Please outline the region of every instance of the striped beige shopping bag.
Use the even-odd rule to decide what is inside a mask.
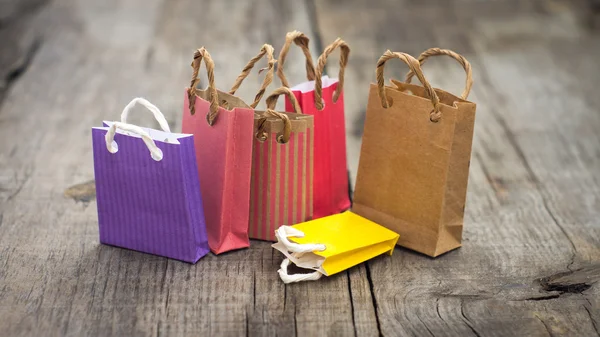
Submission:
[[[291,225],[312,219],[313,209],[312,191],[313,173],[313,149],[314,143],[313,116],[303,115],[294,95],[290,89],[283,87],[274,91],[266,100],[267,111],[255,113],[255,134],[253,148],[250,206],[249,238],[276,241],[275,230],[282,225]],[[295,113],[287,113],[274,111],[278,97],[284,93],[293,103]]]

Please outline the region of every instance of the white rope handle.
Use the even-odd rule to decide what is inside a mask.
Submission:
[[[319,251],[324,251],[327,247],[323,244],[299,244],[291,242],[288,239],[289,236],[296,237],[304,237],[304,233],[298,229],[288,226],[281,226],[275,231],[275,235],[278,240],[284,245],[289,252],[300,253]]]
[[[161,127],[163,131],[171,133],[170,128],[166,119],[160,110],[154,105],[144,98],[139,97],[133,99],[123,110],[121,117],[121,123],[127,123],[127,118],[130,111],[134,106],[138,103],[146,107],[150,111],[152,112],[155,118]]]
[[[285,258],[282,262],[278,271],[278,273],[282,281],[286,284],[297,282],[306,281],[317,280],[321,278],[323,274],[317,271],[311,273],[303,274],[296,274],[290,275],[287,271],[290,262],[289,258]]]
[[[289,252],[302,254],[303,253],[319,251],[323,251],[326,249],[326,245],[322,244],[299,244],[288,241],[288,237],[304,237],[304,233],[298,229],[288,226],[281,226],[275,231],[275,235],[279,242],[283,244],[287,250]],[[323,274],[319,271],[315,271],[311,273],[303,274],[296,274],[290,275],[287,270],[290,263],[290,258],[285,258],[282,262],[278,271],[278,273],[281,279],[285,284],[304,281],[317,280],[321,278]]]
[[[153,139],[149,135],[148,133],[141,128],[137,126],[120,122],[113,122],[106,134],[105,139],[107,148],[110,153],[116,153],[118,150],[118,146],[114,139],[115,134],[117,128],[140,135],[151,153],[151,157],[156,161],[161,161],[163,157],[163,154],[160,148],[157,147]]]

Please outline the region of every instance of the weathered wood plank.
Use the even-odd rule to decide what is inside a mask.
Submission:
[[[598,272],[600,238],[598,173],[600,169],[598,98],[594,91],[598,86],[597,61],[600,51],[600,40],[577,25],[571,8],[564,1],[450,2],[381,1],[374,4],[351,1],[281,3],[277,1],[214,1],[197,4],[193,1],[116,1],[58,0],[19,21],[4,21],[23,25],[10,37],[21,50],[14,55],[27,55],[35,41],[43,41],[21,76],[12,81],[0,110],[0,315],[0,330],[7,335],[288,335],[596,335],[600,324]],[[387,49],[417,53],[431,46],[448,47],[464,54],[472,62],[476,78],[472,100],[478,102],[478,116],[469,189],[464,248],[434,260],[402,249],[319,282],[284,286],[275,274],[282,257],[263,242],[253,242],[250,249],[205,258],[193,265],[98,244],[96,208],[89,182],[93,177],[89,128],[117,115],[131,97],[143,95],[162,108],[174,129],[180,129],[183,88],[188,83],[192,50],[204,44],[216,60],[217,85],[227,89],[243,66],[265,41],[280,49],[286,31],[300,29],[312,37],[314,54],[340,34],[353,48],[347,73],[346,98],[349,157],[355,173],[368,83],[372,81],[376,59]],[[463,82],[463,71],[447,59],[428,61],[424,72],[435,85],[459,93]],[[288,77],[295,82],[304,81],[302,56],[296,49],[287,62]],[[2,78],[23,67],[22,57],[3,57],[0,68]],[[254,72],[239,90],[240,97],[251,99],[261,83]],[[406,69],[398,62],[386,67],[387,77],[401,78]],[[131,121],[147,125],[153,123],[147,114],[135,112]],[[1,14],[23,12],[13,3]],[[328,65],[329,74],[337,72],[335,60]]]
[[[0,3],[0,40],[2,43],[0,58],[0,102],[4,95],[4,93],[26,68],[43,40],[43,35],[40,28],[30,23],[35,16],[35,13],[46,4],[47,0],[25,0],[21,1],[3,0]]]
[[[286,335],[322,333],[347,334],[355,332],[351,298],[362,300],[365,294],[357,279],[355,292],[350,293],[347,276],[315,286],[286,287],[278,279],[276,271],[282,258],[266,243],[254,242],[251,249],[218,256],[207,256],[196,266],[98,244],[97,222],[93,192],[86,183],[93,177],[89,128],[105,119],[115,118],[131,97],[142,95],[161,107],[174,129],[179,129],[184,86],[189,83],[191,55],[196,47],[206,45],[216,62],[217,85],[225,89],[231,84],[247,60],[257,53],[263,42],[270,42],[279,50],[287,30],[300,29],[313,36],[304,4],[263,1],[248,4],[230,1],[216,1],[199,5],[192,1],[96,2],[65,0],[55,2],[36,19],[47,28],[45,42],[29,69],[13,86],[0,113],[2,224],[0,228],[0,250],[4,267],[0,275],[1,329],[11,335],[184,335],[189,334],[212,335]],[[251,98],[259,86],[259,79],[249,78],[239,90],[240,97]],[[302,62],[289,63],[288,77],[300,80],[304,78]],[[146,113],[134,113],[131,121],[141,124],[153,123]],[[361,303],[359,317],[370,318]],[[221,13],[229,13],[225,21]],[[28,134],[21,130],[36,130]]]
[[[580,29],[567,3],[556,1],[506,2],[448,2],[426,3],[406,1],[378,2],[378,6],[360,2],[317,2],[321,40],[327,41],[340,36],[353,46],[346,86],[347,125],[350,129],[348,144],[359,144],[368,84],[373,81],[376,59],[387,49],[418,55],[424,49],[436,46],[454,49],[471,60],[476,78],[471,99],[479,104],[470,180],[463,248],[436,259],[432,259],[401,249],[390,259],[374,260],[366,265],[371,277],[381,331],[385,335],[597,335],[598,297],[597,276],[591,276],[581,289],[562,284],[557,288],[545,287],[540,279],[570,270],[576,275],[600,260],[600,230],[597,179],[592,172],[599,172],[597,130],[600,126],[598,115],[592,111],[598,99],[592,92],[598,85],[598,75],[592,63],[600,54],[598,38]],[[464,76],[460,67],[445,59],[431,59],[424,68],[426,76],[437,86],[459,93]],[[386,68],[387,77],[401,78],[406,71],[399,63]],[[349,149],[351,167],[358,162],[358,150]],[[335,27],[348,27],[342,33]]]

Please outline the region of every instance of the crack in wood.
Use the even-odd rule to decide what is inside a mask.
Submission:
[[[534,297],[530,297],[519,300],[517,301],[541,301],[554,299],[558,298],[563,294],[559,293],[557,294],[553,294],[544,296]]]
[[[298,336],[298,332],[297,319],[296,314],[297,316],[297,309],[295,305],[294,308],[293,322],[294,326],[294,336]]]
[[[30,66],[31,62],[41,46],[43,39],[39,37],[35,38],[33,42],[25,52],[23,57],[21,57],[19,62],[15,66],[15,67],[8,72],[5,79],[6,89],[12,85],[17,79],[25,73]]]
[[[417,312],[416,314],[415,314],[418,320],[422,323],[425,328],[429,333],[432,337],[435,337],[435,335],[427,325],[421,318],[418,314]]]
[[[444,322],[445,322],[445,321],[441,315],[439,308],[439,302],[440,298],[438,298],[440,297],[436,298],[436,312],[439,318]]]
[[[540,284],[543,290],[550,292],[557,291],[562,294],[566,293],[579,294],[592,287],[600,278],[600,263],[594,264],[572,271],[562,272],[539,279]]]
[[[249,327],[249,320],[248,313],[246,310],[245,315],[245,327],[246,337],[248,337],[250,336]]]
[[[553,337],[554,335],[552,331],[548,325],[547,324],[547,323],[542,320],[539,316],[535,315],[534,315],[542,324],[550,337]]]
[[[253,290],[253,308],[255,311],[256,307],[256,273],[257,272],[253,271],[253,282],[252,286]],[[285,308],[285,302],[284,304],[284,310]]]
[[[352,318],[352,323],[354,330],[354,336],[357,336],[356,322],[355,317],[355,312],[354,303],[353,299],[351,282],[350,271],[348,270],[346,271],[347,281],[347,289],[348,289],[350,305]]]
[[[25,171],[24,179],[21,181],[19,185],[14,192],[7,197],[6,202],[10,201],[16,197],[22,190],[25,185],[30,179],[32,175],[32,171],[31,168],[27,168]]]
[[[588,314],[589,317],[592,322],[592,325],[597,335],[600,336],[600,328],[599,326],[600,324],[597,323],[590,310],[591,309],[587,307],[589,306],[584,305],[584,308]],[[588,299],[586,299],[586,300],[590,306],[592,305],[590,300]]]
[[[369,286],[370,294],[371,295],[374,312],[378,334],[379,336],[383,336],[381,328],[381,324],[380,322],[376,296],[375,297],[374,286],[373,281],[371,275],[370,267],[368,263],[365,263],[366,275]]]
[[[164,293],[165,289],[165,285],[167,276],[169,261],[168,259],[165,259],[165,265],[162,276],[160,289],[161,293]],[[167,304],[166,303],[164,307],[166,311],[167,305]]]
[[[475,335],[475,336],[480,337],[480,335],[474,327],[472,322],[470,320],[466,315],[464,311],[464,300],[461,300],[460,305],[460,310],[462,318],[465,323],[469,328]]]

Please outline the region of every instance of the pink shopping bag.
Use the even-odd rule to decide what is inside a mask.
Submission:
[[[193,134],[196,152],[198,171],[203,199],[209,246],[212,252],[216,254],[249,246],[248,230],[250,186],[254,121],[254,108],[260,99],[265,88],[272,79],[274,61],[272,57],[272,48],[263,47],[260,54],[270,56],[268,74],[253,105],[247,105],[240,99],[230,94],[217,90],[215,85],[214,64],[208,52],[203,46],[194,53],[192,82],[186,90],[182,127],[183,132]],[[199,66],[202,60],[206,64],[208,79],[208,86],[206,90],[197,90]],[[232,89],[233,94],[254,64],[251,60]]]

